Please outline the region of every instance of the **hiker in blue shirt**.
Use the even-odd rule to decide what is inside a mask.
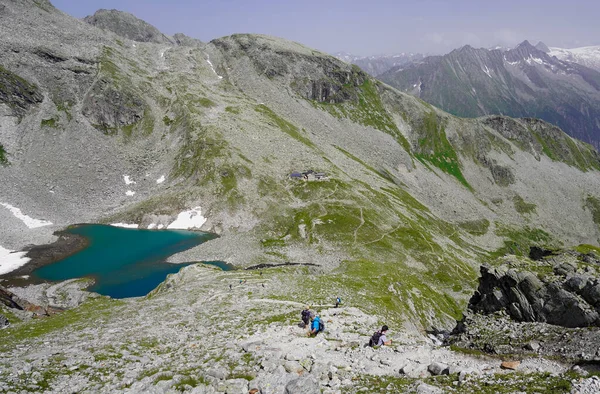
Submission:
[[[319,315],[317,314],[312,321],[311,326],[311,328],[308,334],[308,336],[315,336],[320,332],[324,330],[324,324],[321,320]]]

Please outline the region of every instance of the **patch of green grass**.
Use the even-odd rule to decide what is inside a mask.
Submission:
[[[99,61],[99,68],[100,72],[111,77],[112,82],[118,83],[121,79],[121,72],[119,68],[112,59],[116,53],[112,47],[104,46]]]
[[[217,158],[228,158],[227,150],[228,144],[220,136],[216,131],[205,127],[193,124],[188,124],[187,127],[193,127],[192,132],[188,135],[177,156],[175,162],[175,166],[173,170],[174,175],[194,180],[216,180],[218,169],[215,162]]]
[[[487,219],[483,219],[475,220],[459,222],[458,226],[472,235],[479,236],[485,235],[488,231],[490,223]]]
[[[516,211],[521,214],[526,214],[535,213],[536,209],[536,204],[530,203],[526,203],[521,196],[517,195],[516,194],[513,198],[513,203]]]
[[[294,311],[284,313],[280,314],[271,315],[265,318],[261,321],[264,325],[268,325],[272,323],[277,323],[292,324],[300,320],[300,316],[299,312],[294,310]]]
[[[203,107],[208,108],[214,107],[218,104],[207,98],[204,97],[196,99],[196,103]]]
[[[145,107],[141,125],[144,135],[149,135],[153,132],[155,123],[154,115],[153,115],[151,110],[150,107]]]
[[[170,116],[165,115],[163,118],[163,123],[167,126],[171,126],[175,121],[172,119],[168,117]]]
[[[490,254],[491,257],[501,257],[508,254],[513,254],[519,256],[529,256],[530,246],[536,246],[543,247],[547,249],[551,249],[557,246],[557,241],[548,233],[541,229],[537,228],[524,227],[522,229],[506,226],[500,223],[496,222],[496,235],[506,238],[504,242],[504,246],[495,251]]]
[[[414,156],[425,165],[427,162],[437,167],[448,174],[453,176],[462,184],[470,190],[473,189],[463,176],[461,169],[460,162],[456,153],[446,136],[444,123],[440,122],[435,111],[432,110],[424,116],[420,123],[415,126],[419,135],[418,146]]]
[[[577,251],[578,252],[584,254],[590,253],[594,253],[598,256],[600,256],[600,247],[586,244],[580,244],[573,249]]]
[[[10,349],[17,344],[23,341],[43,336],[52,332],[59,330],[75,330],[94,325],[99,318],[110,316],[114,310],[114,307],[122,304],[122,301],[115,300],[105,297],[98,297],[86,301],[85,303],[76,308],[45,318],[37,319],[12,325],[5,329],[0,331],[0,350]]]
[[[0,145],[0,165],[5,165],[9,163],[7,156],[7,153],[3,145],[1,143]]]
[[[578,141],[576,144],[568,135],[562,135],[557,137],[553,135],[547,136],[541,134],[528,127],[529,132],[533,135],[542,148],[542,152],[549,158],[554,161],[559,161],[580,169],[582,171],[586,171],[590,169],[600,170],[600,162],[598,159],[593,147]]]
[[[41,126],[44,127],[57,128],[58,126],[58,120],[60,120],[56,117],[52,117],[54,118],[44,119],[42,119],[41,122]]]
[[[236,115],[241,113],[241,111],[239,107],[231,106],[227,106],[225,109],[225,111],[229,113],[236,114]]]
[[[597,198],[593,196],[588,196],[585,201],[585,207],[591,211],[593,220],[596,225],[600,227],[600,200]]]
[[[410,152],[410,145],[406,139],[399,130],[389,113],[384,106],[379,93],[379,88],[380,82],[371,80],[360,69],[353,72],[360,74],[365,77],[363,83],[357,86],[352,83],[342,85],[342,91],[347,90],[346,96],[355,97],[355,99],[342,102],[331,103],[311,101],[314,106],[328,112],[333,116],[339,118],[347,118],[354,122],[365,126],[369,126],[387,133],[393,136],[400,145],[408,152]]]
[[[309,147],[310,148],[315,149],[316,147],[311,140],[302,135],[297,127],[291,123],[280,117],[274,112],[269,108],[263,104],[261,104],[255,107],[255,111],[264,115],[273,122],[284,132],[293,138]]]
[[[204,385],[208,384],[205,379],[201,376],[186,376],[173,386],[173,389],[183,392],[187,390],[187,386],[194,388],[200,385]]]
[[[285,246],[285,240],[281,239],[264,239],[262,240],[261,241],[261,245],[266,248],[275,247],[281,247]]]
[[[352,387],[347,387],[353,391],[347,391],[353,393],[357,392],[374,393],[404,393],[409,392],[411,387],[414,383],[413,379],[406,377],[400,377],[384,375],[358,375],[353,382]]]
[[[68,122],[69,120],[69,123],[72,119],[72,112],[71,114],[72,103],[68,102],[62,102],[64,103],[60,103],[56,104],[57,110],[65,113]]]

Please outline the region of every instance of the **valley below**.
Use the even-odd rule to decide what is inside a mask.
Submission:
[[[593,147],[540,120],[493,115],[472,119],[458,118],[374,79],[358,67],[297,43],[265,35],[237,34],[205,42],[179,34],[169,37],[129,13],[103,10],[81,21],[61,12],[46,0],[0,0],[0,293],[0,392],[252,393],[273,394],[388,392],[444,393],[449,392],[598,392],[597,364],[600,360],[600,155]],[[148,256],[136,252],[139,243],[159,256],[160,278],[141,293],[129,293]],[[126,282],[119,294],[96,292],[88,272],[74,272],[92,261],[106,269],[105,279]],[[107,243],[118,250],[119,259],[94,248],[93,238],[75,235],[82,229],[117,232]],[[300,325],[300,313],[307,305],[321,316],[326,329],[313,338]],[[39,272],[78,256],[85,256],[61,272],[73,271],[73,277],[39,276],[49,281],[26,282]],[[392,345],[373,348],[366,346],[372,333],[387,324]],[[123,257],[132,257],[133,270],[108,270]],[[161,248],[159,239],[174,230],[183,238]]]

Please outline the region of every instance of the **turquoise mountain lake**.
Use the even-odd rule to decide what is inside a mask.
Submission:
[[[84,236],[90,244],[84,249],[64,259],[49,265],[38,268],[31,274],[37,278],[52,281],[58,281],[83,277],[93,277],[96,283],[89,290],[115,298],[137,297],[146,295],[160,284],[168,274],[175,273],[188,264],[169,264],[164,261],[170,256],[217,237],[213,234],[180,230],[153,230],[131,229],[103,225],[80,225],[67,230],[68,233]],[[220,262],[212,262],[208,264],[227,267]]]

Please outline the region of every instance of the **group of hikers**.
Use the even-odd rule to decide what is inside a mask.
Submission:
[[[304,310],[302,310],[301,315],[302,322],[301,326],[307,329],[307,335],[310,337],[314,337],[320,332],[324,331],[325,325],[319,314],[310,310],[310,306],[306,306]],[[392,340],[387,338],[387,332],[389,329],[387,325],[383,325],[381,329],[375,332],[370,339],[368,345],[372,347],[389,346],[392,344]],[[335,307],[337,308],[341,302],[341,298],[337,298]]]

